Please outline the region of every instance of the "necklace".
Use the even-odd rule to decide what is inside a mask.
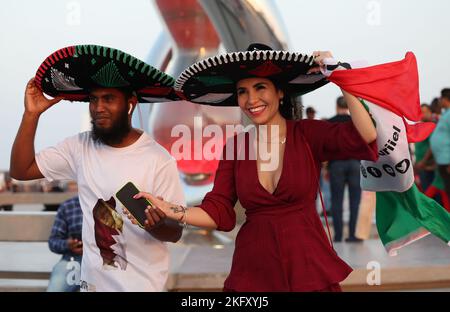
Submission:
[[[286,135],[284,137],[280,138],[278,136],[280,133],[280,125],[276,124],[278,125],[272,125],[274,126],[276,131],[272,137],[270,137],[271,141],[267,141],[263,139],[268,137],[269,136],[267,131],[269,131],[269,133],[273,133],[268,129],[267,130],[267,125],[262,125],[262,130],[261,128],[262,134],[259,130],[256,135],[258,137],[256,141],[269,144],[285,144],[286,140]],[[277,140],[273,142],[272,143],[272,139],[274,139],[277,138]],[[285,132],[284,130],[284,134],[286,134],[286,130]]]

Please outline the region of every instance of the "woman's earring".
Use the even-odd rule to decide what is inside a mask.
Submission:
[[[280,100],[280,105],[283,105],[283,99]]]

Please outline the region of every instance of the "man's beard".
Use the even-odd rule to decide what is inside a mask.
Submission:
[[[128,115],[125,110],[119,117],[115,123],[113,124],[111,128],[107,129],[103,129],[96,126],[94,120],[91,120],[92,126],[92,131],[91,131],[94,142],[98,143],[102,143],[107,145],[111,145],[120,144],[122,141],[128,134],[131,130],[131,127],[128,122]]]

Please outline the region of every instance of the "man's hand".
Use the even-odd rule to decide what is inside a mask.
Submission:
[[[178,221],[168,218],[165,212],[161,209],[155,205],[155,202],[162,203],[168,203],[164,201],[162,197],[154,197],[147,193],[142,193],[142,192],[133,198],[144,197],[148,199],[151,197],[153,200],[154,208],[149,206],[145,211],[147,219],[144,224],[145,230],[155,238],[161,241],[167,242],[171,242],[175,243],[181,238],[182,232],[182,227],[178,223]],[[123,211],[133,224],[139,224],[136,220],[124,206]]]
[[[67,241],[68,247],[72,253],[79,255],[82,255],[82,250],[83,248],[82,241],[81,241],[77,239],[69,238]]]
[[[154,208],[149,208],[145,210],[145,213],[147,217],[147,219],[145,222],[145,229],[150,232],[156,227],[163,223],[164,219],[167,218],[166,214],[160,209],[156,207]]]
[[[150,208],[152,207],[145,209],[145,213],[147,218],[144,225],[145,229],[149,232],[150,232],[156,227],[162,223],[165,218],[167,218],[166,214],[160,209],[158,207]],[[131,213],[124,207],[123,210],[124,214],[126,214],[128,218],[133,224],[137,225],[138,223],[137,221]],[[157,199],[163,201],[163,198],[158,196]]]
[[[48,109],[48,108],[62,100],[63,99],[59,97],[52,99],[48,99],[43,95],[42,91],[37,88],[34,78],[29,80],[29,81],[26,87],[25,96],[25,112],[34,115],[38,116]]]

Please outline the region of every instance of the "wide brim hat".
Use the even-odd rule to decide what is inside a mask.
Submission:
[[[174,78],[144,62],[118,49],[96,45],[74,45],[58,50],[47,57],[37,70],[35,80],[37,87],[47,94],[53,97],[61,97],[67,100],[85,102],[89,101],[89,91],[95,88],[117,88],[134,91],[140,103],[151,102],[161,102],[179,99],[173,90]]]
[[[270,79],[290,95],[299,96],[312,91],[328,83],[326,77],[320,73],[307,74],[310,69],[317,66],[314,62],[314,57],[309,55],[294,52],[273,50],[269,47],[261,44],[251,44],[247,50],[222,54],[202,60],[192,65],[183,71],[175,82],[175,90],[183,92],[184,96],[191,102],[216,106],[237,106],[236,91],[236,83],[242,79],[252,77],[260,77]]]

